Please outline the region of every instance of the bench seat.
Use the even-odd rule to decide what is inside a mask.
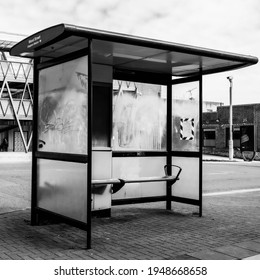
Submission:
[[[182,168],[178,166],[174,165],[171,166],[178,168],[178,170],[177,175],[167,175],[167,165],[165,165],[164,168],[166,176],[142,177],[131,179],[123,179],[119,178],[105,179],[92,180],[92,193],[102,194],[104,192],[106,185],[110,185],[109,184],[113,185],[112,188],[112,193],[116,193],[117,192],[126,184],[134,183],[155,182],[163,182],[161,181],[169,182],[173,185],[178,179],[179,181],[179,176],[182,170]]]

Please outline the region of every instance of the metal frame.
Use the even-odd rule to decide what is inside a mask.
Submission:
[[[203,143],[202,130],[202,75],[197,75],[173,80],[168,75],[152,75],[152,77],[146,73],[138,72],[134,72],[130,73],[122,71],[115,70],[114,78],[116,79],[137,82],[142,82],[154,84],[167,85],[167,95],[166,116],[167,138],[166,151],[147,151],[143,150],[133,151],[112,151],[112,157],[166,157],[167,167],[167,171],[170,176],[172,172],[170,166],[172,163],[172,157],[176,156],[183,157],[199,158],[199,200],[185,198],[172,196],[172,185],[168,182],[166,182],[166,196],[159,196],[140,198],[118,199],[112,201],[112,205],[120,205],[138,203],[166,201],[166,209],[171,210],[171,201],[199,206],[199,216],[202,216],[202,147]],[[193,151],[172,151],[172,86],[176,84],[188,83],[194,81],[199,81],[199,114],[200,122],[199,124],[200,128],[199,151],[191,152]]]
[[[91,193],[92,171],[92,128],[93,122],[92,118],[93,114],[93,103],[92,105],[93,99],[93,91],[92,70],[92,38],[89,38],[89,42],[88,47],[89,51],[88,62],[88,157],[89,155],[88,161],[87,172],[88,170],[87,179],[87,248],[91,248],[91,197]]]
[[[86,247],[91,249],[91,196],[92,164],[91,165],[92,157],[92,140],[92,96],[93,92],[92,77],[91,43],[89,39],[89,46],[86,46],[86,50],[66,58],[64,58],[50,62],[41,64],[39,59],[35,59],[34,76],[34,90],[35,96],[34,112],[33,129],[34,131],[32,157],[32,183],[31,206],[31,225],[39,225],[41,216],[44,217],[58,218],[74,226],[85,229],[87,233],[87,238]],[[71,154],[50,152],[38,151],[38,117],[39,73],[40,70],[84,56],[84,55],[88,55],[88,73],[89,77],[88,82],[88,149],[88,155]],[[73,162],[87,164],[87,198],[86,196],[87,204],[87,220],[86,224],[68,217],[64,216],[42,208],[38,207],[37,202],[37,178],[38,170],[37,163],[38,159],[43,159]]]
[[[202,119],[202,105],[203,101],[202,99],[203,95],[202,88],[202,73],[201,75],[197,75],[195,76],[177,79],[172,81],[171,85],[173,86],[178,84],[182,84],[190,82],[197,81],[199,82],[199,122],[199,151],[194,151],[196,152],[191,151],[185,152],[187,151],[171,151],[171,156],[187,157],[198,158],[199,160],[199,200],[197,200],[185,198],[173,196],[171,194],[171,201],[179,202],[199,206],[199,215],[201,218],[202,214],[202,154],[203,140]]]
[[[172,109],[171,98],[172,94],[171,93],[171,75],[143,72],[138,71],[132,72],[114,69],[113,79],[120,80],[135,82],[146,83],[167,86],[166,112],[166,127],[167,133],[166,137],[167,141],[166,148],[165,150],[157,151],[135,150],[127,151],[112,151],[112,157],[166,157],[167,173],[171,176],[171,169],[169,165],[173,164],[172,163],[171,156],[171,142],[172,136],[171,134],[172,130],[171,126],[172,120],[171,114],[172,116],[171,107]],[[171,209],[171,193],[172,185],[170,182],[166,182],[166,195],[164,196],[142,197],[138,198],[120,199],[112,200],[112,206],[116,205],[120,205],[151,202],[166,201],[166,209],[169,210]]]
[[[203,116],[203,110],[202,106],[203,102],[203,77],[202,72],[199,78],[199,96],[200,100],[199,107],[200,128],[200,153],[199,158],[200,156],[199,171],[199,181],[200,185],[199,192],[199,216],[202,217],[203,212],[203,198],[202,196],[203,190],[202,186],[203,182],[203,128],[202,130],[203,122],[202,124]]]
[[[36,208],[37,208],[37,172],[38,168],[37,163],[37,158],[35,155],[38,145],[38,126],[37,128],[38,120],[38,91],[39,83],[38,74],[38,70],[36,66],[37,65],[38,65],[40,61],[39,57],[34,60],[34,101],[33,114],[34,118],[33,119],[33,128],[34,134],[32,146],[32,168],[31,199],[31,225],[38,225],[39,221],[38,212]]]
[[[167,163],[167,173],[172,176],[171,164],[172,166],[172,155],[171,157],[172,149],[172,89],[171,78],[167,85],[167,124],[166,122],[167,130],[167,155],[166,159]],[[168,181],[166,184],[166,208],[167,210],[171,210],[172,192],[172,186]]]

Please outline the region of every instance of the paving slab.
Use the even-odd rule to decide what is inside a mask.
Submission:
[[[254,252],[260,253],[260,243],[253,241],[244,241],[246,242],[237,243],[236,246],[239,247],[250,250]]]
[[[252,256],[256,253],[255,252],[251,250],[246,249],[233,245],[229,246],[226,246],[214,248],[215,251],[228,255],[235,258],[236,259],[241,259]]]
[[[201,251],[189,254],[191,256],[198,259],[203,260],[232,260],[236,259],[236,258],[219,252],[211,250],[203,250],[205,251]]]
[[[200,260],[200,259],[187,254],[183,254],[185,255],[179,255],[172,259],[177,260]]]
[[[215,196],[203,198],[203,218],[192,214],[198,210],[197,206],[187,205],[173,202],[171,211],[165,210],[165,202],[147,203],[112,207],[112,218],[92,218],[92,249],[86,251],[86,232],[62,223],[37,226],[30,226],[30,209],[22,210],[0,214],[0,259],[41,259],[56,260],[60,259],[79,260],[116,260],[120,259],[137,260],[150,260],[154,259],[163,260],[218,260],[243,259],[260,254],[260,245],[259,204],[260,193],[233,194],[226,196]]]
[[[260,238],[252,240],[253,241],[259,243],[260,243]]]

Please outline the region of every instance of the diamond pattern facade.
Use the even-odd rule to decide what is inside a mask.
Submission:
[[[32,137],[32,130],[31,126],[33,106],[33,66],[32,61],[9,56],[8,50],[14,43],[0,40],[0,147],[1,151],[23,151],[28,152],[30,149]],[[7,140],[8,144],[8,148],[4,148],[2,144]]]

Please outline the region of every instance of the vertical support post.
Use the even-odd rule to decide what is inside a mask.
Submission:
[[[253,114],[254,118],[253,116],[254,121],[253,128],[253,136],[254,134],[253,141],[254,141],[253,150],[255,152],[257,151],[257,147],[258,141],[257,142],[258,136],[257,138],[258,134],[258,129],[257,131],[258,125],[258,118],[257,113],[258,115],[258,111],[255,104],[253,111]]]
[[[171,75],[167,84],[167,123],[166,127],[167,131],[167,160],[166,158],[167,164],[167,171],[170,176],[172,173],[171,167],[172,163],[172,152],[171,154],[172,148],[172,79]],[[168,182],[167,181],[166,200],[166,208],[167,210],[171,210],[172,185]]]
[[[37,166],[37,159],[35,155],[37,151],[38,141],[38,98],[39,80],[37,66],[39,62],[39,58],[35,58],[34,63],[34,87],[33,91],[34,95],[33,118],[33,123],[32,121],[34,136],[33,134],[32,143],[32,173],[31,194],[31,225],[36,225],[39,223],[38,216],[36,208],[37,208],[37,193],[38,189],[37,182],[37,176],[38,171]]]
[[[88,151],[87,182],[87,249],[91,249],[91,192],[92,172],[92,128],[93,104],[92,106],[93,98],[93,92],[92,71],[92,40],[93,39],[89,38],[88,47],[88,99],[88,140],[87,138],[88,144]]]
[[[203,158],[202,160],[203,154],[203,131],[202,127],[203,109],[203,94],[202,77],[202,73],[200,73],[199,82],[199,132],[200,130],[199,139],[199,155],[200,153],[199,160],[199,217],[202,217],[203,195],[202,197],[203,187]]]
[[[230,124],[229,131],[229,160],[233,160],[233,114],[232,101],[232,97],[233,77],[230,76],[226,78],[229,80],[230,84],[229,90],[230,104],[229,121],[229,126]]]

